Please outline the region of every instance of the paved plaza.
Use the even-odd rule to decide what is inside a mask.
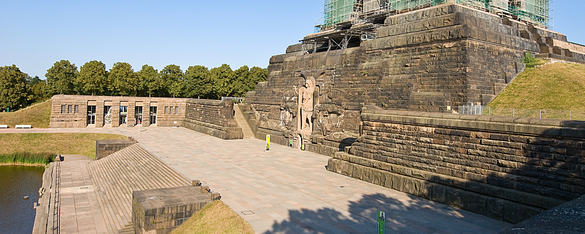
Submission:
[[[135,138],[141,146],[191,180],[198,179],[211,187],[212,191],[221,193],[223,201],[248,222],[256,233],[376,233],[376,214],[378,210],[385,211],[387,219],[386,223],[387,233],[496,233],[512,225],[465,211],[327,171],[326,166],[330,157],[273,144],[270,151],[265,151],[265,142],[257,139],[232,140],[227,141],[182,128],[153,128],[51,129],[21,130],[2,130],[1,132],[93,132],[123,134]]]

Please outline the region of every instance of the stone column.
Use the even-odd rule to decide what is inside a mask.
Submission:
[[[87,113],[88,109],[88,105],[87,101],[79,101],[78,108],[78,113],[74,114],[81,117],[82,118],[81,123],[78,123],[79,127],[87,127],[87,117],[88,119]]]
[[[112,127],[119,127],[120,113],[119,115],[120,107],[120,102],[118,101],[114,101],[112,107]]]
[[[102,102],[97,102],[96,107],[96,128],[99,127],[103,127],[104,123],[104,103]]]
[[[128,102],[128,111],[127,122],[127,126],[134,126],[135,122],[135,102]]]
[[[147,127],[150,126],[150,103],[148,102],[143,102],[143,121],[142,125],[143,127]]]

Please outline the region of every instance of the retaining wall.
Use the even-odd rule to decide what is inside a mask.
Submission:
[[[363,109],[361,115],[362,121],[361,134],[351,147],[346,148],[345,152],[339,152],[329,161],[328,170],[432,200],[512,223],[517,223],[563,203],[585,194],[585,122],[506,117],[457,115],[450,114],[384,110],[377,110],[373,105]]]
[[[185,118],[182,126],[189,129],[224,139],[243,139],[243,133],[241,128],[237,124],[234,118],[233,100],[226,100],[222,101],[218,100],[189,99],[186,105],[186,109]]]

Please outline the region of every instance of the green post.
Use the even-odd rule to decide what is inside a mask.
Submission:
[[[10,112],[10,108],[8,106],[7,108],[7,112]]]
[[[385,212],[379,211],[378,212],[378,217],[377,221],[378,227],[378,234],[385,234]]]
[[[270,143],[270,135],[266,135],[266,151],[269,151]]]

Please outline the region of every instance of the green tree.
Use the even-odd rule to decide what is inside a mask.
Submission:
[[[263,82],[267,80],[268,74],[268,69],[255,66],[251,68],[249,72],[249,76],[245,83],[246,85],[246,94],[248,91],[252,91],[256,90],[257,85],[259,82]]]
[[[162,84],[158,82],[160,80],[158,71],[151,66],[145,64],[137,74],[138,78],[140,81],[140,91],[141,95],[152,97],[150,96],[158,96],[159,92],[160,94],[164,88]]]
[[[20,69],[14,65],[10,66],[0,67],[0,108],[4,109],[8,108],[16,110],[25,107],[27,103],[27,99],[28,95],[27,91],[28,87],[28,83],[27,79],[28,75],[20,71]]]
[[[29,104],[35,103],[40,101],[44,101],[50,97],[47,95],[46,86],[46,81],[41,79],[37,76],[34,77],[27,77],[29,90],[28,91],[29,94],[27,99]]]
[[[106,65],[100,61],[93,60],[88,62],[81,66],[80,71],[74,83],[75,88],[77,93],[84,95],[90,94],[93,95],[101,95],[105,94],[108,89],[108,74],[106,70]]]
[[[173,97],[181,97],[184,92],[184,88],[185,86],[183,78],[183,73],[179,66],[172,64],[164,67],[164,69],[160,71],[160,78],[162,82],[165,86],[169,94]]]
[[[112,95],[137,96],[140,84],[139,79],[134,72],[131,65],[125,62],[116,62],[113,66],[109,73],[109,79],[111,83],[110,88]]]
[[[223,96],[228,96],[232,95],[233,89],[232,83],[235,77],[235,74],[228,64],[224,64],[221,66],[210,70],[210,77],[213,82],[213,86],[212,91],[215,99],[219,99]]]
[[[250,78],[250,74],[248,66],[245,65],[234,71],[235,77],[231,84],[232,88],[232,95],[238,97],[243,97],[247,91],[247,82]]]
[[[212,91],[213,82],[210,78],[210,76],[208,68],[204,66],[196,65],[198,66],[191,66],[185,71],[184,75],[185,87],[185,91],[186,91],[184,96],[190,98],[210,98]]]
[[[60,94],[75,94],[74,85],[74,81],[78,73],[77,67],[73,64],[72,64],[67,60],[62,60],[58,62],[55,62],[53,66],[49,69],[45,75],[47,83],[47,87],[49,95]]]

